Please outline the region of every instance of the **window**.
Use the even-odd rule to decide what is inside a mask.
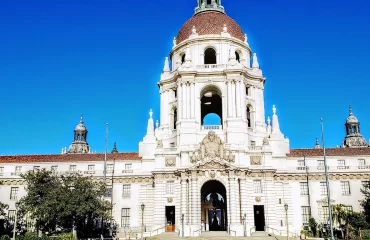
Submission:
[[[113,164],[107,164],[107,170],[108,172],[112,172],[114,167]]]
[[[308,195],[308,183],[306,182],[300,182],[300,194],[303,195]]]
[[[318,165],[319,166],[324,166],[324,160],[319,160],[317,161]]]
[[[255,141],[250,141],[250,145],[253,147],[257,145],[256,144]]]
[[[88,171],[94,171],[94,169],[95,165],[88,165]]]
[[[125,164],[125,170],[131,170],[132,168],[132,164]]]
[[[366,164],[365,159],[359,159],[358,161],[358,165],[361,166],[365,166]]]
[[[297,161],[298,165],[298,166],[303,167],[305,166],[305,161],[303,160],[299,160]]]
[[[327,195],[327,189],[326,182],[320,182],[320,189],[321,195]]]
[[[309,223],[309,219],[311,215],[310,212],[311,212],[310,210],[310,206],[303,206],[301,207],[302,209],[302,223],[305,225]]]
[[[0,167],[0,176],[2,176],[4,172],[4,167]]]
[[[280,197],[279,200],[279,204],[283,203],[282,202]]]
[[[131,189],[131,185],[127,184],[123,185],[123,194],[122,196],[126,198],[129,197],[130,197]]]
[[[33,169],[34,171],[39,170],[40,170],[40,166],[34,166]]]
[[[107,186],[104,196],[104,197],[108,198],[112,197],[112,186]]]
[[[173,122],[173,129],[176,130],[177,124],[176,126],[177,122],[177,109],[175,109],[173,113],[173,117],[174,121]]]
[[[253,126],[251,124],[251,114],[250,107],[247,107],[247,121],[248,127],[249,127]]]
[[[262,184],[261,180],[254,180],[253,183],[254,189],[254,193],[262,193]]]
[[[342,195],[350,195],[350,185],[349,181],[341,181],[341,185]]]
[[[346,169],[345,162],[345,160],[338,160],[338,167],[336,168],[341,169]]]
[[[15,172],[16,174],[20,174],[22,169],[22,166],[16,166],[15,168]]]
[[[323,223],[327,223],[329,219],[329,210],[328,206],[322,206],[322,210],[321,214],[322,220]]]
[[[343,210],[348,213],[354,212],[353,211],[353,207],[351,206],[343,206]]]
[[[174,192],[174,181],[168,181],[166,185],[166,193],[169,194],[173,194]]]
[[[237,60],[240,64],[240,56],[238,52],[236,50],[235,54],[236,58],[236,62]]]
[[[17,200],[18,198],[18,187],[12,187],[11,189],[10,196],[10,200]]]
[[[8,213],[8,217],[11,223],[14,223],[15,220],[16,210],[9,210]]]
[[[69,170],[70,171],[76,171],[76,165],[70,165]]]
[[[212,48],[207,48],[204,53],[204,64],[215,64],[217,63],[216,58],[216,51]]]
[[[56,166],[51,166],[51,171],[53,172],[57,172],[58,166],[54,165]]]
[[[246,96],[250,95],[249,94],[249,87],[246,87]]]
[[[121,227],[130,227],[130,208],[122,208],[121,219]]]

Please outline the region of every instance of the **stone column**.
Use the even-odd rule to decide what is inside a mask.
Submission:
[[[235,118],[236,116],[236,102],[235,93],[236,93],[235,89],[236,85],[235,87],[235,81],[232,81],[231,87],[231,91],[232,107],[232,117]]]
[[[195,83],[194,82],[190,83],[191,85],[191,119],[194,119],[195,117]]]
[[[197,225],[197,218],[198,212],[197,205],[198,207],[197,200],[197,188],[198,188],[197,184],[197,180],[196,171],[193,171],[191,174],[191,224],[193,225]],[[196,230],[195,228],[194,230]]]
[[[163,116],[161,116],[160,123],[162,126],[167,125],[168,125],[169,119],[169,100],[169,90],[165,90],[163,93],[163,96],[162,101],[164,101],[163,106]]]
[[[235,176],[233,171],[230,171],[229,174],[229,189],[230,193],[229,195],[230,201],[227,203],[230,204],[230,221],[229,225],[233,225],[238,223],[237,216],[237,202],[238,204],[236,191],[237,189]]]
[[[155,192],[154,196],[155,200],[154,213],[154,225],[157,226],[163,226],[165,223],[165,204],[164,200],[165,192],[165,183],[161,180],[156,180],[155,187]]]
[[[231,96],[232,98],[231,89],[231,81],[229,80],[226,82],[227,86],[227,101],[228,105],[227,106],[228,117],[232,117],[232,101]]]
[[[182,119],[183,114],[182,113],[183,108],[182,103],[182,88],[181,83],[178,84],[177,93],[177,108],[178,120]]]
[[[247,211],[247,193],[246,184],[246,180],[244,177],[240,179],[240,186],[241,202],[241,212],[242,218]]]
[[[243,119],[246,119],[246,87],[243,81],[241,81],[240,86],[240,92],[241,96],[240,94],[241,102],[241,115]]]
[[[186,100],[187,98],[186,105],[187,112],[186,114],[186,118],[189,119],[190,117],[191,105],[190,101],[191,103],[190,92],[190,84],[188,83],[186,83]]]
[[[241,117],[241,108],[240,104],[241,106],[240,91],[240,81],[238,81],[240,80],[236,81],[236,95],[235,93],[236,97],[236,115],[237,117]]]
[[[187,84],[185,83],[183,83],[182,88],[182,104],[183,112],[182,110],[183,115],[183,119],[186,119],[187,117],[187,94],[186,96],[187,90],[186,92],[187,88]]]

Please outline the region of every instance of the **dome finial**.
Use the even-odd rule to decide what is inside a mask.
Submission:
[[[349,114],[350,116],[353,115],[352,108],[351,104],[350,106],[349,104]]]
[[[80,116],[80,123],[83,123],[83,113],[81,113]]]
[[[314,148],[315,149],[321,149],[321,147],[317,136],[316,138],[316,142]]]

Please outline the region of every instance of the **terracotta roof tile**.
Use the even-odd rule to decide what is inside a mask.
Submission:
[[[326,155],[329,156],[362,156],[369,155],[370,157],[370,147],[365,147],[361,148],[326,148]],[[294,157],[313,156],[323,156],[323,149],[291,149],[289,154],[287,154],[287,157]]]
[[[191,18],[183,25],[178,34],[176,40],[177,44],[181,43],[181,42],[187,40],[192,33],[192,29],[194,25],[198,34],[199,35],[207,35],[216,34],[220,35],[223,30],[224,23],[226,24],[228,31],[230,35],[243,41],[245,40],[244,34],[240,27],[234,20],[223,13],[215,12],[206,12],[195,15]]]
[[[91,161],[104,161],[104,153],[91,153],[89,154],[61,154],[39,155],[24,155],[4,156],[0,156],[0,163],[23,163],[44,162],[68,162]],[[137,152],[128,152],[126,153],[118,153],[110,154],[112,153],[107,154],[107,160],[114,160],[112,159],[121,160],[141,160]]]

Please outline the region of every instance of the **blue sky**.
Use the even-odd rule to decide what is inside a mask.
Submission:
[[[184,22],[192,16],[196,0],[155,0],[139,1],[117,0],[65,0],[61,1],[39,0],[3,0],[0,4],[0,99],[1,105],[0,132],[0,154],[60,153],[62,147],[69,146],[73,139],[73,130],[82,111],[89,131],[88,142],[96,152],[104,152],[105,123],[109,122],[109,150],[116,140],[119,151],[137,151],[139,142],[145,134],[149,109],[153,108],[155,120],[159,118],[159,91],[157,85],[165,57],[169,54],[173,39]],[[228,15],[237,21],[248,36],[253,52],[257,52],[262,70],[266,78],[265,95],[266,113],[271,114],[271,105],[276,104],[282,132],[289,137],[292,148],[310,148],[314,146],[316,136],[320,136],[320,116],[325,120],[326,146],[334,147],[344,139],[344,122],[348,115],[348,105],[352,104],[354,112],[361,122],[361,130],[366,139],[370,139],[369,81],[370,57],[370,2],[366,0],[300,0],[222,0]]]

